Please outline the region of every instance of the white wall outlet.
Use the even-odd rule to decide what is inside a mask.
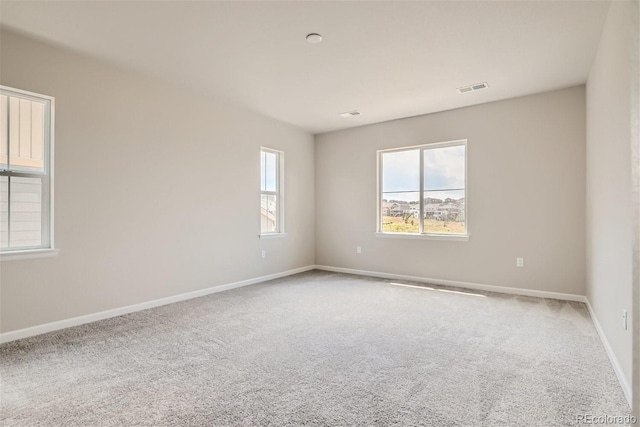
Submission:
[[[626,309],[623,309],[623,315],[622,313],[623,322],[623,326],[624,330],[628,330],[628,314]]]
[[[524,267],[524,258],[516,258],[516,266],[519,267]]]
[[[357,246],[356,251],[357,254],[361,254],[362,253],[362,249],[361,246]]]
[[[262,250],[261,253],[261,258],[264,259],[266,258],[266,250]]]

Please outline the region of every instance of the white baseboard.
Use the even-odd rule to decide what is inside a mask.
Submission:
[[[203,289],[145,302],[100,312],[71,318],[4,333],[0,334],[0,343],[4,343],[62,329],[85,324],[130,313],[173,303],[203,296],[210,294],[263,282],[315,269],[314,265],[308,266],[273,274]]]
[[[259,283],[315,269],[334,272],[399,280],[403,280],[469,289],[520,295],[582,302],[586,304],[598,334],[602,342],[630,406],[632,393],[631,388],[590,304],[587,298],[581,295],[560,293],[473,283],[420,277],[319,265],[312,265],[273,274],[217,286],[118,308],[87,315],[62,320],[0,334],[0,343],[4,343],[62,329],[94,322],[143,310],[199,297],[223,291]]]
[[[461,288],[519,295],[537,297],[582,302],[586,302],[586,297],[582,295],[561,293],[499,286],[473,283],[469,282],[455,281],[421,277],[369,271],[346,268],[316,265],[316,269],[328,271],[367,276],[398,280],[412,281],[422,283],[428,283],[437,285],[457,287]]]
[[[598,334],[603,344],[607,354],[628,402],[631,407],[632,405],[632,389],[630,384],[627,380],[620,364],[608,341],[604,332],[588,299],[585,296],[586,304]]]

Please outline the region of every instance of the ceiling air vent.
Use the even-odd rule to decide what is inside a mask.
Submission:
[[[339,114],[339,116],[347,118],[348,117],[357,116],[361,114],[359,111],[355,110],[354,111],[344,112]]]
[[[480,83],[467,86],[458,88],[456,89],[461,93],[465,93],[478,90],[484,89],[488,87],[488,84],[485,82],[481,83]]]

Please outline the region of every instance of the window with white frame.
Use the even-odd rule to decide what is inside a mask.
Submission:
[[[283,189],[283,170],[284,152],[266,148],[261,148],[261,198],[260,202],[261,224],[260,235],[277,234],[284,234]]]
[[[53,120],[54,98],[4,86],[0,86],[0,252],[5,254],[37,249],[47,249],[53,247],[51,216],[52,206],[52,180]]]
[[[466,191],[466,140],[456,141],[378,151],[379,197],[378,233],[393,234],[467,236]]]

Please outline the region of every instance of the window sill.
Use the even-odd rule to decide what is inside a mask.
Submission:
[[[468,242],[470,235],[468,234],[455,234],[429,234],[407,233],[392,233],[376,232],[375,235],[377,237],[390,238],[413,239],[433,240],[456,241],[461,241]]]
[[[285,233],[269,233],[267,234],[260,234],[257,236],[261,239],[278,238],[282,238],[287,236],[289,234]]]
[[[58,249],[46,248],[48,249],[39,249],[25,250],[4,252],[0,252],[0,261],[5,261],[20,260],[40,258],[53,257],[57,256],[60,250]]]

